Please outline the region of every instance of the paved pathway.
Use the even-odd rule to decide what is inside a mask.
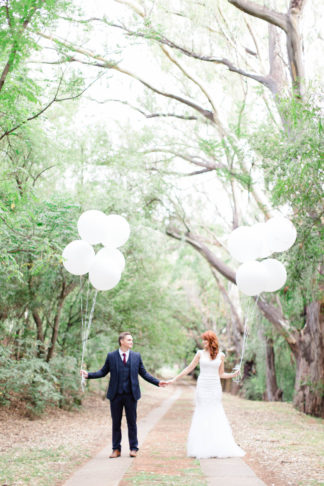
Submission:
[[[187,408],[182,405],[193,399],[190,390],[188,399],[188,387],[178,387],[160,406],[154,409],[138,423],[139,443],[141,451],[137,459],[130,459],[127,437],[127,431],[123,428],[122,456],[117,459],[107,459],[112,450],[110,444],[102,450],[82,467],[74,473],[64,486],[118,486],[124,477],[123,484],[133,484],[132,477],[142,471],[153,471],[155,466],[152,461],[153,456],[160,456],[160,462],[168,469],[167,455],[171,452],[166,450],[170,445],[170,439],[181,443],[180,447],[183,448],[183,442],[187,434],[186,427],[182,426],[183,432],[176,436],[174,432],[176,425],[172,421],[172,416],[177,418],[181,412],[187,416],[187,427],[190,422],[189,412],[191,404]],[[255,474],[251,468],[240,458],[230,458],[228,459],[208,459],[200,460],[200,468],[208,486],[267,486]],[[183,476],[179,484],[187,484]],[[162,485],[168,484],[166,475]],[[180,457],[185,455],[182,449],[180,449]],[[188,478],[188,484],[194,484]],[[162,438],[157,443],[156,437]],[[154,484],[159,486],[155,479]],[[141,484],[137,479],[136,484]],[[147,480],[143,484],[148,485]],[[156,429],[157,434],[153,435]]]
[[[265,483],[258,478],[250,467],[240,458],[228,458],[226,459],[200,459],[200,465],[203,473],[206,477],[208,486],[266,486]]]
[[[129,458],[129,448],[127,434],[127,429],[123,427],[122,436],[122,454],[120,458],[114,459],[107,458],[111,453],[111,443],[103,449],[94,457],[72,475],[69,480],[64,483],[64,486],[117,486],[125,473],[135,459]],[[150,431],[169,409],[172,405],[181,395],[181,391],[178,389],[167,399],[162,402],[161,406],[152,410],[148,415],[138,422],[138,433],[139,445],[140,447],[145,438]]]

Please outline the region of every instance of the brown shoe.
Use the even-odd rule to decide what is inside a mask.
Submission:
[[[136,457],[137,455],[137,450],[134,450],[130,451],[130,457]]]
[[[120,457],[121,453],[120,450],[116,449],[115,449],[109,457],[110,458],[115,458]]]

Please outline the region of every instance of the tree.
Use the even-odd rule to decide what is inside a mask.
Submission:
[[[163,118],[181,123],[184,141],[188,131],[182,125],[194,122],[196,131],[191,154],[181,144],[171,139],[164,147],[159,144],[146,151],[152,154],[167,155],[180,158],[200,167],[202,173],[214,171],[230,190],[230,199],[232,203],[234,227],[246,218],[239,214],[237,197],[238,186],[241,192],[249,191],[255,202],[251,217],[269,217],[269,206],[258,193],[258,186],[253,179],[262,179],[262,174],[251,164],[249,170],[247,160],[253,154],[245,145],[242,137],[243,115],[248,123],[247,104],[247,85],[242,80],[241,87],[243,103],[235,124],[225,124],[226,113],[220,114],[209,88],[205,87],[215,75],[214,66],[224,65],[244,79],[250,79],[269,89],[275,101],[277,114],[265,91],[261,94],[272,117],[274,127],[281,123],[289,135],[291,115],[279,109],[282,96],[287,92],[287,68],[280,47],[281,40],[277,28],[281,29],[287,41],[286,57],[291,80],[289,91],[292,99],[296,99],[303,107],[303,92],[305,83],[301,52],[301,34],[298,28],[304,2],[291,2],[286,14],[242,0],[229,3],[252,16],[262,20],[269,25],[269,74],[256,74],[236,65],[225,57],[201,53],[202,46],[196,47],[197,37],[190,38],[188,27],[183,37],[185,23],[206,32],[211,45],[217,45],[215,39],[221,35],[226,39],[226,46],[239,55],[242,62],[250,66],[250,55],[262,64],[260,41],[254,33],[256,23],[250,24],[244,16],[234,18],[240,30],[245,23],[254,45],[254,51],[243,46],[229,28],[226,17],[228,13],[223,2],[218,10],[204,9],[205,5],[194,6],[189,2],[183,2],[183,8],[176,11],[170,6],[159,4],[152,9],[149,2],[137,5],[119,1],[132,11],[131,16],[126,14],[119,23],[107,17],[76,20],[81,24],[102,23],[109,29],[118,29],[125,32],[125,39],[142,39],[143,45],[149,46],[156,54],[158,45],[164,57],[161,72],[167,71],[177,76],[176,87],[184,93],[180,95],[169,89],[170,82],[165,81],[166,87],[159,87],[104,54],[95,53],[85,47],[80,47],[44,33],[42,36],[55,42],[65,52],[55,62],[60,64],[73,61],[109,70],[131,78],[159,97],[168,100],[171,111],[148,111],[145,105],[137,109],[149,119]],[[279,334],[283,336],[297,357],[309,339],[297,330],[282,311],[282,305],[277,301],[269,302],[262,296],[257,302],[260,310]],[[219,274],[235,283],[235,271],[208,248],[202,237],[189,229],[187,221],[185,231],[171,226],[167,230],[169,235],[186,241],[202,255]],[[324,415],[320,389],[314,381],[306,390],[299,379],[301,363],[297,360],[297,372],[295,405],[304,412]],[[322,359],[316,354],[310,364],[303,363],[303,375],[318,377],[322,366]],[[321,337],[323,332],[319,324],[319,306],[314,301],[314,311],[309,312],[308,318],[314,321],[314,326],[305,325],[315,328]],[[205,19],[212,14],[218,29],[206,26]],[[203,137],[209,126],[216,130],[213,136]],[[191,72],[198,67],[204,81]],[[313,302],[308,302],[308,308],[313,309]],[[175,107],[182,107],[183,111],[178,113]],[[317,370],[315,374],[311,372],[311,367]],[[259,98],[252,95],[252,102]],[[226,77],[230,81],[234,78]]]

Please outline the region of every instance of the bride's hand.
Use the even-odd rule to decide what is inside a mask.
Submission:
[[[236,375],[240,374],[240,368],[236,370],[232,373],[233,377],[238,376]]]
[[[176,380],[175,379],[175,378],[172,379],[167,381],[167,384],[174,384]]]

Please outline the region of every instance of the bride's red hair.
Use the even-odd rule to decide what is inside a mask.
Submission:
[[[210,354],[212,360],[214,360],[218,354],[219,346],[217,335],[212,331],[205,331],[201,336],[202,339],[208,341],[208,350]]]

